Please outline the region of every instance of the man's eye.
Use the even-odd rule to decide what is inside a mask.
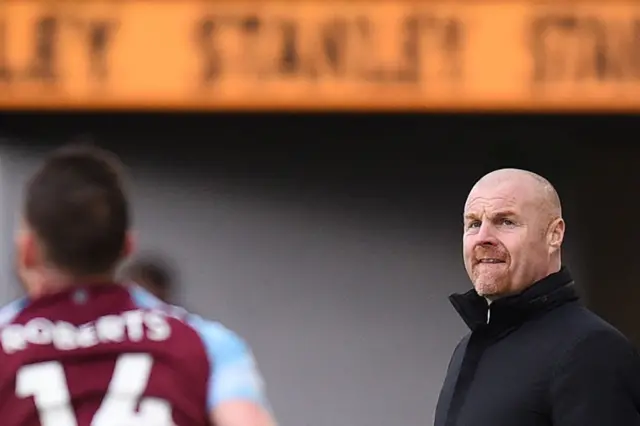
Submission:
[[[470,229],[479,227],[481,224],[481,222],[479,221],[473,221],[469,223],[468,222],[467,228]]]
[[[509,219],[502,219],[501,223],[504,225],[508,226],[512,226],[515,225],[515,222]]]

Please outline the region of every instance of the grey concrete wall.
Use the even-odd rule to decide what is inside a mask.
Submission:
[[[290,176],[274,167],[222,173],[203,167],[189,168],[187,160],[149,161],[148,156],[125,156],[132,170],[135,217],[141,248],[161,249],[174,258],[181,269],[182,300],[191,309],[227,324],[246,338],[253,347],[268,384],[269,394],[282,426],[326,426],[429,425],[451,351],[466,329],[446,300],[449,294],[470,287],[461,262],[461,212],[467,190],[487,165],[475,169],[460,163],[442,165],[451,156],[470,155],[453,150],[447,155],[413,161],[409,152],[400,164],[392,154],[370,167],[366,161],[341,163],[336,158],[315,168],[310,160],[292,159],[278,163],[284,168],[301,168]],[[39,156],[27,147],[1,147],[2,199],[8,211],[18,211],[22,184]],[[571,268],[580,276],[583,264],[578,236],[570,223],[566,253]],[[0,296],[5,301],[19,293],[10,274],[10,255],[2,257]],[[4,217],[3,250],[11,252],[10,233],[16,223],[15,214]],[[566,203],[569,216],[575,213],[569,192]],[[564,176],[558,186],[566,191],[571,179]],[[386,164],[389,170],[368,175],[368,167],[377,170]]]

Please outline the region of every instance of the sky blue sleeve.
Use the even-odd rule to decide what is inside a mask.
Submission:
[[[207,404],[208,411],[215,409],[218,405],[226,401],[241,400],[253,402],[269,410],[269,405],[264,392],[264,383],[250,348],[240,337],[219,323],[207,321],[195,316],[190,322],[192,326],[200,334],[207,352],[212,368],[211,374],[209,378]]]
[[[198,316],[187,313],[184,309],[166,304],[139,286],[130,286],[130,293],[136,305],[145,309],[167,308],[171,311],[180,312],[179,316],[198,332],[203,342],[211,367],[211,373],[208,380],[207,403],[207,408],[209,412],[225,401],[240,400],[253,402],[270,411],[270,407],[264,392],[264,386],[262,377],[258,369],[252,353],[248,345],[237,335],[218,322],[208,321]]]
[[[29,303],[27,298],[21,298],[10,303],[0,308],[0,326],[9,324],[27,305]]]

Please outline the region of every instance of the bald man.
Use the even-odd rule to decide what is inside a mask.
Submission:
[[[463,254],[465,267],[474,288],[467,293],[451,295],[450,301],[471,331],[456,347],[451,359],[436,410],[435,426],[640,426],[640,357],[625,337],[611,326],[581,305],[569,271],[562,266],[561,251],[565,228],[560,201],[556,191],[546,179],[529,171],[503,168],[484,176],[473,187],[464,206]]]

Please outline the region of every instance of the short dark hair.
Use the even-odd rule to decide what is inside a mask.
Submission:
[[[152,292],[161,299],[165,299],[169,297],[174,290],[175,272],[168,259],[163,256],[156,254],[149,254],[147,253],[139,256],[127,263],[124,267],[121,274],[122,279],[126,281],[130,280]]]
[[[27,184],[24,210],[26,222],[36,234],[44,249],[47,260],[60,269],[77,276],[106,273],[114,269],[121,258],[129,225],[129,207],[124,187],[122,166],[118,158],[112,153],[91,145],[70,145],[54,151],[44,162]]]

